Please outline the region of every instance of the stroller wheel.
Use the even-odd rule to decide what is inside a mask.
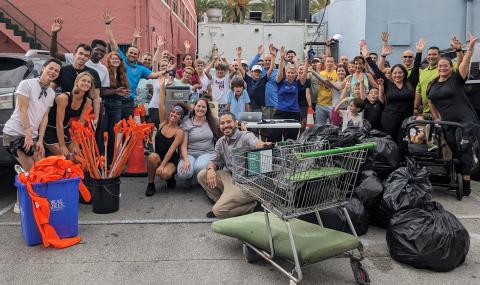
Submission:
[[[461,173],[457,173],[457,185],[456,194],[457,200],[461,201],[463,198],[463,184],[464,186],[463,175]]]
[[[357,283],[358,284],[362,285],[366,285],[370,284],[370,281],[368,272],[365,270],[360,262],[351,260],[351,265],[355,280]]]
[[[253,263],[257,261],[258,260],[258,256],[257,253],[248,246],[246,244],[242,244],[242,251],[244,255],[245,259],[248,263]]]

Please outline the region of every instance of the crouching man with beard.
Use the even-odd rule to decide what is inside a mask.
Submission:
[[[272,143],[266,143],[260,140],[251,132],[238,130],[238,124],[235,117],[232,113],[226,112],[220,116],[219,121],[220,125],[220,129],[223,135],[217,142],[215,147],[215,151],[211,160],[210,160],[206,169],[200,171],[197,177],[200,184],[207,194],[215,203],[211,212],[207,213],[207,217],[212,218],[214,217],[225,218],[233,217],[249,213],[253,211],[257,203],[254,198],[234,185],[232,178],[232,170],[234,172],[233,149],[238,148],[259,147],[263,147]]]

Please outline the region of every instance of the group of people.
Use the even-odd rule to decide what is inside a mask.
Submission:
[[[362,127],[367,120],[372,127],[388,134],[395,140],[401,141],[400,127],[403,121],[410,116],[431,113],[434,119],[459,122],[465,125],[465,140],[480,138],[478,117],[463,88],[474,47],[478,39],[471,36],[465,52],[457,38],[452,38],[452,46],[457,50],[457,63],[441,57],[437,47],[429,47],[427,56],[428,68],[420,69],[425,40],[420,38],[416,46],[416,54],[408,50],[403,52],[402,63],[389,67],[385,58],[393,51],[388,44],[388,33],[382,33],[383,46],[380,56],[368,50],[367,42],[360,42],[360,53],[351,61],[343,54],[337,64],[330,51],[331,40],[327,42],[325,54],[311,58],[305,48],[303,63],[298,58],[294,51],[270,44],[267,51],[260,45],[255,56],[250,63],[242,58],[242,47],[236,48],[236,57],[230,64],[227,59],[213,55],[209,63],[190,54],[190,43],[184,42],[185,52],[179,65],[175,66],[174,57],[164,48],[165,40],[157,38],[157,48],[154,53],[148,52],[141,54],[137,44],[141,34],[139,30],[135,30],[132,44],[125,53],[119,48],[112,31],[113,18],[107,10],[103,16],[108,42],[96,38],[90,45],[79,44],[73,54],[58,52],[57,37],[62,28],[63,19],[57,17],[52,25],[51,58],[44,63],[40,77],[22,81],[16,90],[18,103],[12,116],[4,127],[4,145],[28,171],[36,160],[45,155],[45,147],[52,154],[59,154],[73,159],[74,150],[69,129],[71,119],[85,120],[83,114],[92,107],[94,111],[93,122],[99,133],[108,132],[109,141],[103,142],[101,134],[96,138],[99,145],[106,144],[110,162],[113,154],[114,125],[122,119],[133,115],[134,109],[139,104],[148,105],[148,118],[157,128],[153,151],[147,158],[148,180],[146,196],[154,196],[156,176],[166,182],[166,188],[176,188],[176,179],[200,184],[214,204],[207,217],[229,217],[247,213],[255,209],[255,200],[237,188],[232,181],[233,166],[232,149],[242,147],[262,147],[269,144],[248,131],[239,129],[238,114],[245,111],[261,111],[264,119],[295,119],[305,124],[309,107],[315,112],[315,124],[322,125],[329,123],[345,128]],[[186,86],[199,98],[190,104],[176,103],[168,110],[166,106],[166,89],[170,86]],[[278,129],[263,136],[270,142],[296,138],[297,131],[290,129]],[[462,155],[462,172],[465,176],[465,188],[470,190],[468,165],[472,163],[467,154]],[[218,116],[212,110],[210,101],[218,102]],[[454,143],[447,131],[447,142]]]

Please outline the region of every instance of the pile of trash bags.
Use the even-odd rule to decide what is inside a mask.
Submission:
[[[401,211],[395,214],[391,219],[387,231],[386,238],[390,254],[393,259],[420,269],[429,269],[440,272],[447,272],[452,270],[464,262],[469,250],[470,241],[468,232],[465,228],[454,215],[447,211],[437,202],[425,202],[421,207]]]
[[[401,154],[397,143],[388,135],[376,130],[370,130],[368,123],[363,129],[358,128],[348,129],[342,132],[339,128],[331,125],[315,126],[306,130],[297,141],[297,143],[315,142],[325,140],[329,142],[330,148],[351,146],[360,143],[375,142],[377,146],[367,154],[367,157],[358,174],[355,187],[349,202],[344,206],[348,212],[356,232],[359,236],[367,233],[369,224],[372,224],[387,229],[386,238],[390,254],[396,261],[407,264],[420,269],[428,269],[441,272],[451,271],[463,263],[468,253],[470,244],[469,233],[454,215],[445,210],[438,202],[432,201],[432,186],[429,180],[429,173],[425,167],[419,167],[414,160],[406,158],[406,166],[400,167]],[[323,226],[336,230],[351,233],[347,220],[341,207],[336,207],[320,211],[320,215]],[[299,218],[317,225],[316,214],[309,214]]]

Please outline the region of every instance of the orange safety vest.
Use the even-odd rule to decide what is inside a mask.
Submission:
[[[61,156],[51,156],[36,162],[34,166],[29,173],[21,173],[18,177],[19,181],[25,184],[29,195],[32,201],[32,207],[35,220],[42,238],[43,244],[46,248],[51,245],[56,248],[65,248],[76,244],[80,242],[80,237],[65,238],[61,239],[49,222],[50,212],[50,206],[47,198],[38,196],[33,190],[32,183],[39,183],[59,180],[61,179],[79,177],[83,179],[84,175],[80,165],[73,162],[60,155]],[[85,186],[80,180],[79,189],[82,198],[87,202],[91,200],[91,194]]]

